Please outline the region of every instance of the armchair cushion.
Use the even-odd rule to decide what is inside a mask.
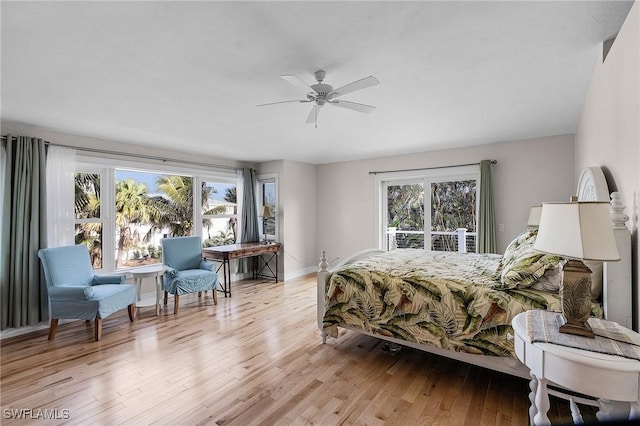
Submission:
[[[92,297],[94,293],[93,287],[89,286],[53,286],[48,289],[50,299],[53,301],[67,301],[86,300]]]
[[[111,314],[124,308],[131,304],[135,304],[137,298],[135,286],[126,284],[122,285],[114,285],[106,284],[92,287],[85,287],[92,291],[91,296],[84,299],[61,299],[50,297],[52,317],[56,318],[79,319],[91,320],[106,318]],[[63,291],[82,289],[78,287],[64,287],[56,289],[56,291],[63,289]]]
[[[179,274],[179,270],[175,269],[168,266],[167,265],[164,276],[165,275],[171,278],[177,278]]]
[[[137,295],[135,286],[126,284],[122,285],[118,284],[106,284],[91,287],[93,290],[93,295],[87,300],[94,305],[98,313],[98,318],[104,318],[112,313],[117,311],[131,304],[135,304],[137,300]]]
[[[216,272],[216,266],[214,263],[205,261],[201,261],[200,264],[199,268],[205,270]]]
[[[161,240],[163,252],[163,263],[172,268],[179,270],[198,269],[202,260],[201,238],[197,236],[190,237],[180,237],[168,238]]]
[[[39,255],[43,262],[45,274],[45,278],[49,286],[88,286],[92,284],[94,276],[94,272],[90,262],[87,247],[83,245],[77,245],[73,246],[51,248],[39,251]]]
[[[218,277],[216,272],[200,269],[191,269],[187,270],[179,271],[174,278],[166,273],[163,276],[163,284],[164,290],[171,294],[176,294],[180,295],[197,292],[211,290],[217,288],[218,284]]]
[[[93,278],[92,285],[115,284],[120,284],[125,283],[126,277],[125,275],[104,275],[100,276],[96,275]]]

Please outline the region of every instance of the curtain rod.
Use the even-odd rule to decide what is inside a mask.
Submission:
[[[171,159],[156,156],[152,156],[143,154],[127,153],[94,148],[73,146],[45,141],[45,145],[64,147],[69,148],[73,148],[79,151],[104,154],[122,156],[160,161],[163,163],[169,162],[199,166],[209,168],[218,168],[234,170],[241,170],[242,168],[224,165],[212,164],[191,161],[187,160]],[[2,142],[7,142],[7,136],[2,136]]]
[[[475,165],[479,165],[482,163],[470,163],[464,164],[452,165],[433,167],[418,168],[410,169],[388,170],[382,171],[369,171],[369,175],[381,174],[384,173],[405,172],[416,171],[429,170],[447,168],[459,167]],[[490,160],[490,164],[497,164],[497,160]]]

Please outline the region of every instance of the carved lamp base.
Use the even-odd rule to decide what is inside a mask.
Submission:
[[[560,294],[564,324],[559,327],[559,332],[564,333],[578,335],[593,338],[594,334],[587,322],[591,312],[591,275],[592,271],[580,260],[570,260],[563,266],[562,281],[560,288]]]

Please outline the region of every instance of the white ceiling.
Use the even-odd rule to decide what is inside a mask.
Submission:
[[[633,2],[619,1],[554,1],[293,2],[1,2],[2,119],[84,135],[248,161],[287,159],[315,164],[562,134],[574,132],[601,41],[616,35]],[[305,123],[311,104],[290,103],[257,108],[256,104],[303,98],[297,88],[278,77],[291,73],[314,85],[313,72],[321,68],[327,71],[326,83],[338,87],[371,74],[380,79],[381,85],[345,95],[343,99],[377,106],[370,115],[331,106],[322,108],[317,127]]]

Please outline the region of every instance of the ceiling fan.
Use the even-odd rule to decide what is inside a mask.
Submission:
[[[302,90],[306,95],[306,99],[275,102],[257,105],[257,107],[277,104],[294,102],[305,103],[314,103],[306,121],[307,124],[314,123],[317,128],[317,120],[320,109],[327,104],[345,108],[364,113],[370,113],[376,108],[369,105],[337,99],[341,96],[359,90],[373,86],[378,85],[379,81],[374,76],[369,76],[335,89],[331,85],[323,84],[326,74],[325,70],[319,70],[314,73],[317,83],[310,86],[294,75],[282,75],[281,78]]]

